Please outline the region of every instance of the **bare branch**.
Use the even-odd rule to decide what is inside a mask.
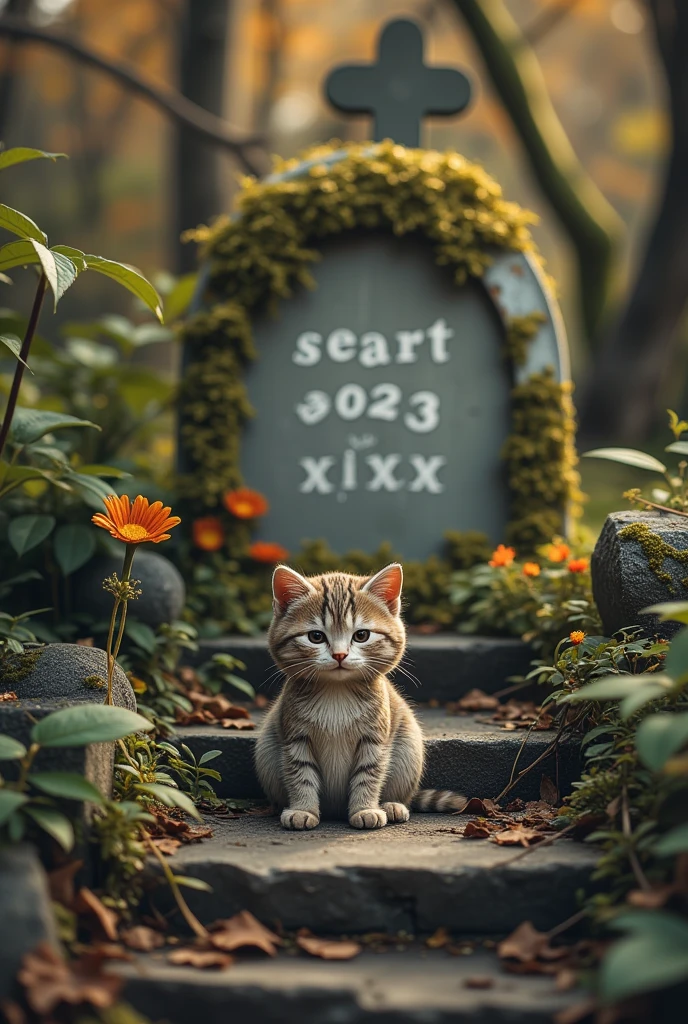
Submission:
[[[21,41],[38,43],[58,49],[79,61],[116,79],[125,87],[152,103],[178,123],[194,131],[200,136],[232,152],[250,174],[261,174],[260,170],[247,153],[247,149],[264,145],[264,140],[257,136],[242,136],[222,119],[199,106],[175,90],[155,84],[142,76],[125,63],[103,56],[89,47],[61,32],[42,28],[29,24],[22,19],[5,16],[0,18],[0,35]]]

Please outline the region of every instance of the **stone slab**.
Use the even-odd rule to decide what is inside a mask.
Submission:
[[[426,740],[426,768],[423,781],[424,787],[456,790],[469,796],[496,797],[507,784],[525,735],[525,730],[507,731],[481,721],[479,715],[454,716],[437,709],[417,712]],[[262,793],[254,768],[253,755],[256,738],[263,715],[251,712],[259,727],[254,731],[236,731],[204,726],[191,726],[178,729],[179,737],[199,756],[207,750],[220,749],[223,755],[212,762],[223,777],[222,782],[215,785],[218,795],[230,797],[260,797]],[[542,774],[557,780],[562,794],[570,792],[572,783],[580,777],[579,744],[568,741],[561,745],[558,760],[551,756],[522,779],[512,794],[526,799],[538,799]],[[535,761],[553,740],[554,731],[533,731],[519,760],[519,769]]]
[[[464,1021],[479,1024],[549,1024],[556,1013],[583,999],[579,992],[557,993],[552,977],[528,977],[504,973],[494,954],[479,948],[471,955],[455,957],[442,950],[432,951],[414,945],[404,950],[381,953],[365,952],[352,961],[332,962],[281,954],[274,958],[242,958],[225,971],[202,971],[167,964],[162,953],[139,957],[133,964],[107,966],[127,980],[123,998],[148,1018],[173,1020],[177,1024],[195,1024],[200,1018],[206,1024],[297,1024],[457,1024]],[[470,987],[475,978],[487,979],[488,988]]]
[[[671,576],[671,588],[650,568],[647,556],[638,540],[620,537],[624,528],[634,525],[644,525],[669,545],[681,551],[688,549],[688,518],[659,512],[626,510],[613,513],[608,516],[597,542],[591,560],[591,568],[594,597],[601,615],[605,632],[608,636],[625,627],[641,625],[648,635],[660,632],[663,637],[670,638],[682,627],[679,623],[661,622],[654,616],[640,615],[641,610],[656,603],[688,599],[688,588],[681,582],[688,577],[688,563],[680,563],[669,557],[663,560],[661,570]]]
[[[507,686],[509,677],[527,674],[534,652],[518,639],[461,636],[452,634],[437,634],[429,636],[410,635],[404,661],[395,674],[396,683],[416,700],[426,702],[432,699],[443,701],[456,700],[473,687],[494,693]],[[194,658],[195,665],[207,660],[217,653],[231,653],[246,664],[245,678],[259,691],[272,695],[279,691],[280,679],[268,652],[266,637],[262,634],[254,637],[232,636],[202,640],[198,654]]]
[[[176,873],[203,879],[212,886],[212,893],[184,890],[187,901],[205,924],[247,908],[266,924],[278,921],[287,929],[310,928],[317,933],[332,934],[375,931],[429,933],[442,926],[463,935],[507,933],[527,918],[542,930],[550,929],[578,910],[577,891],[588,884],[598,856],[591,848],[563,837],[547,847],[533,847],[524,857],[511,847],[501,847],[487,840],[464,839],[455,831],[460,821],[453,815],[414,815],[409,822],[361,833],[342,823],[325,823],[310,832],[292,833],[282,829],[276,817],[245,816],[234,820],[214,820],[215,838],[181,848],[170,860]],[[162,909],[167,907],[171,898],[163,886],[155,896]],[[148,874],[159,876],[160,868],[156,861],[147,865]]]
[[[46,877],[34,847],[28,844],[6,846],[0,850],[0,919],[2,923],[0,930],[0,1000],[15,994],[14,980],[24,955],[34,949],[41,942],[46,942],[57,948],[58,944],[56,926]]]

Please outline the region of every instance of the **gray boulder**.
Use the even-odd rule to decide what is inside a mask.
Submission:
[[[654,616],[640,615],[641,610],[656,603],[688,599],[688,518],[662,512],[628,510],[609,514],[590,560],[594,597],[601,615],[605,633],[609,635],[624,627],[641,625],[647,635],[658,633],[669,639],[682,627],[679,623],[661,622]]]
[[[0,678],[0,688],[13,690],[19,699],[38,700],[66,700],[69,704],[77,701],[104,702],[106,694],[107,666],[107,656],[105,651],[76,644],[57,643],[28,649],[29,657],[37,655],[35,663],[27,675],[12,680],[11,686],[5,686]],[[116,663],[113,678],[113,704],[136,712],[136,699],[131,685],[124,671]]]
[[[154,551],[138,550],[134,560],[132,574],[140,583],[141,597],[129,603],[128,614],[154,629],[163,623],[168,623],[180,618],[186,601],[186,591],[183,578],[176,567],[164,556]],[[122,559],[101,556],[91,560],[75,577],[74,586],[75,603],[77,610],[86,612],[100,619],[110,619],[113,597],[102,588],[103,580],[116,572],[121,579]]]

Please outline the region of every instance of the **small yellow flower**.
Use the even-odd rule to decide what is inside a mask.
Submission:
[[[585,632],[578,630],[570,632],[569,637],[571,643],[577,646],[584,640],[586,635]]]
[[[539,564],[534,562],[525,562],[522,568],[522,572],[524,576],[529,577],[535,577],[539,576],[541,572],[541,568]]]

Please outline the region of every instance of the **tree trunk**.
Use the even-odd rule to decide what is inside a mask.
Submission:
[[[212,113],[222,115],[228,30],[230,21],[230,0],[186,0],[179,26],[179,88],[182,94]],[[221,167],[217,146],[202,140],[190,130],[182,128],[177,131],[175,196],[173,204],[175,240],[177,244],[177,272],[186,272],[195,269],[194,247],[178,242],[181,232],[207,222],[222,211]]]
[[[646,436],[658,417],[663,386],[671,370],[680,334],[679,329],[688,298],[688,8],[683,0],[646,0],[654,23],[659,51],[665,68],[669,93],[673,145],[666,165],[664,186],[638,275],[625,308],[604,347],[598,364],[592,368],[581,402],[581,436],[586,444],[602,440],[615,443],[637,443]]]

